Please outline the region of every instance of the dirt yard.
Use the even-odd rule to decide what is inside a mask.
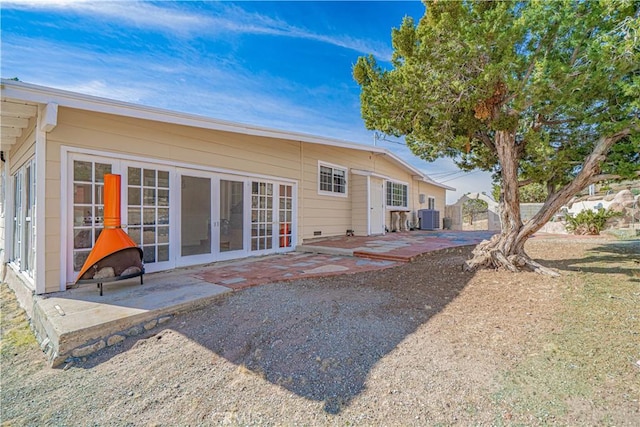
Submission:
[[[640,241],[618,241],[601,238],[550,237],[531,239],[526,249],[535,258],[563,273],[558,280],[529,273],[481,272],[475,274],[463,273],[460,267],[470,248],[421,256],[415,263],[382,271],[258,286],[227,295],[203,310],[176,317],[165,328],[134,341],[130,340],[59,369],[48,368],[8,287],[2,284],[2,366],[1,425],[165,426],[226,425],[597,425],[636,426],[640,424]]]

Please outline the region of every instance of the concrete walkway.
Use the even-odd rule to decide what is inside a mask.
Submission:
[[[47,353],[53,367],[79,357],[83,357],[107,346],[115,345],[129,337],[140,335],[169,320],[177,314],[202,307],[221,294],[257,285],[313,277],[346,274],[389,268],[412,260],[421,253],[459,246],[475,244],[491,236],[492,232],[440,232],[412,231],[373,237],[342,237],[317,240],[310,244],[300,246],[296,252],[223,262],[144,275],[144,284],[137,278],[104,284],[104,296],[100,296],[96,285],[85,285],[63,292],[35,298],[32,322],[42,349]]]

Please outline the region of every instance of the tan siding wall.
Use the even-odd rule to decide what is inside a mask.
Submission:
[[[355,235],[364,236],[368,234],[367,212],[369,208],[368,205],[368,187],[367,185],[368,177],[359,175],[351,174],[351,180],[352,184],[351,187],[352,191],[351,195],[352,205],[352,225]]]
[[[59,124],[51,134],[51,138],[71,146],[104,150],[116,153],[123,153],[173,162],[178,162],[232,170],[241,170],[261,174],[295,179],[299,178],[299,144],[295,142],[259,137],[254,137],[127,118],[117,118],[104,114],[93,114],[76,110],[62,109],[59,115]]]
[[[46,145],[46,171],[45,206],[46,210],[45,215],[46,228],[45,241],[45,292],[55,292],[60,290],[60,250],[61,234],[60,230],[61,200],[61,182],[60,157],[60,145],[52,142],[48,141]]]
[[[61,146],[109,152],[114,157],[123,154],[175,164],[192,165],[295,180],[299,183],[298,190],[298,241],[314,237],[314,231],[322,231],[322,236],[343,235],[346,230],[356,227],[366,229],[366,209],[356,213],[352,208],[353,204],[366,203],[366,187],[353,174],[348,173],[348,197],[327,196],[318,193],[318,160],[350,169],[361,169],[391,177],[410,185],[409,206],[417,208],[417,194],[424,193],[435,195],[439,198],[438,205],[444,207],[444,189],[439,194],[436,187],[430,190],[413,181],[410,173],[384,155],[375,155],[369,152],[343,148],[202,129],[64,108],[59,109],[57,127],[48,134],[46,168],[46,222],[47,226],[46,265],[46,292],[59,290],[60,266],[60,252],[55,243],[62,239],[60,225],[61,205],[60,196],[67,189],[61,189]],[[389,226],[390,216],[385,211],[385,221]]]
[[[304,208],[300,213],[304,220],[301,239],[314,238],[314,231],[320,231],[323,236],[331,236],[344,235],[347,229],[352,229],[351,199],[354,189],[352,185],[352,174],[347,173],[348,187],[347,196],[319,194],[318,187],[319,161],[346,168],[348,172],[351,168],[364,169],[369,169],[371,164],[369,153],[363,152],[356,152],[344,148],[324,146],[315,144],[305,144],[304,151],[304,179],[303,183],[305,203]]]
[[[413,212],[417,214],[417,210],[428,208],[428,197],[432,197],[435,198],[435,206],[436,210],[440,211],[440,227],[442,227],[442,222],[445,212],[446,190],[423,181],[414,180],[414,185],[412,186],[413,200],[413,204],[411,206]],[[425,194],[425,202],[422,204],[419,203],[419,194]],[[409,220],[417,224],[417,217]]]

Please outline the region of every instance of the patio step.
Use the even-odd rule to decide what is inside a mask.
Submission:
[[[346,248],[339,248],[326,246],[312,245],[307,245],[303,244],[296,247],[296,251],[299,252],[322,254],[341,256],[354,256],[354,250]]]
[[[376,260],[380,260],[400,262],[412,262],[417,255],[401,255],[385,253],[377,253],[362,251],[354,251],[353,256],[370,259]]]

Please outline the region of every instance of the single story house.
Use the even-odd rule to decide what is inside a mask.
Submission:
[[[34,295],[66,290],[75,280],[103,225],[103,175],[109,173],[121,175],[121,215],[123,228],[143,250],[146,273],[223,260],[291,251],[307,239],[344,235],[349,229],[356,235],[381,235],[393,224],[392,212],[405,211],[414,222],[419,209],[444,210],[446,186],[438,183],[386,149],[322,137],[246,125],[91,96],[9,80],[1,80],[1,152],[0,229],[1,257],[9,280],[18,280]]]

